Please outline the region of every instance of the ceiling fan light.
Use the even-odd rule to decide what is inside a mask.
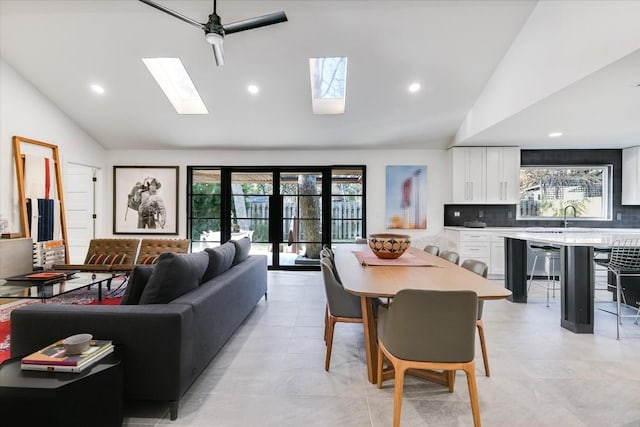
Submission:
[[[210,44],[216,46],[221,46],[223,42],[223,38],[222,35],[216,33],[210,32],[211,33],[206,33],[206,41]]]

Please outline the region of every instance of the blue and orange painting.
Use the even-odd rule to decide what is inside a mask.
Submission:
[[[425,165],[419,166],[408,166],[387,166],[386,171],[386,227],[390,229],[426,229],[427,225],[426,207],[427,189],[427,168]]]

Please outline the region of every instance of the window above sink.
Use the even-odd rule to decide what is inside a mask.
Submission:
[[[520,170],[520,198],[517,210],[517,219],[524,220],[540,220],[557,219],[570,221],[579,220],[612,220],[612,165],[594,165],[544,166],[523,166]]]

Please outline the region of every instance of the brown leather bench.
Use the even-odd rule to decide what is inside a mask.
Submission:
[[[189,251],[190,240],[186,239],[154,239],[150,238],[136,239],[104,238],[91,240],[88,251],[83,264],[58,264],[53,268],[61,270],[76,270],[94,272],[130,272],[135,265],[146,264],[153,264],[159,255],[166,252],[185,253]]]

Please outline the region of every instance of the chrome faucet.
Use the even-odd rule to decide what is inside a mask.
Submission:
[[[577,214],[575,206],[571,205],[569,205],[564,208],[564,212],[563,217],[564,228],[568,228],[567,211],[569,208],[573,209],[573,215],[574,219],[577,215]]]

